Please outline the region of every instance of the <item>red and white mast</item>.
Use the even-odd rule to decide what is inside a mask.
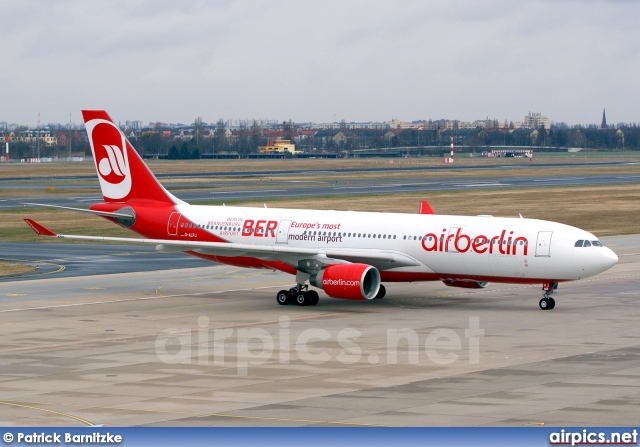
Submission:
[[[451,135],[450,140],[450,156],[449,158],[445,158],[444,161],[446,163],[453,163],[454,161],[454,139],[453,135]]]
[[[5,154],[5,160],[8,164],[9,160],[9,133],[7,132],[6,131],[5,136],[6,151]]]

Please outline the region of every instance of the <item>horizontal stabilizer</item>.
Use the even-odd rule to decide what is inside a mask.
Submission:
[[[92,214],[106,217],[121,218],[131,219],[133,215],[124,213],[101,211],[70,207],[61,206],[45,204],[31,203],[23,203],[23,205],[37,206],[53,208],[68,210],[72,211],[88,213]]]
[[[57,234],[31,219],[27,218],[25,218],[26,223],[33,229],[36,234],[43,236],[55,237]]]

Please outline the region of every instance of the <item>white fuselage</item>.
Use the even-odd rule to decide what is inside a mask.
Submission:
[[[555,222],[520,218],[499,218],[488,216],[460,216],[333,211],[178,205],[181,214],[207,232],[229,242],[247,244],[284,246],[325,250],[345,249],[392,252],[417,261],[416,265],[393,268],[386,271],[416,274],[415,280],[421,280],[419,274],[433,274],[432,279],[455,279],[527,283],[528,282],[577,280],[603,272],[617,262],[617,256],[608,248],[601,246],[593,234],[577,228]],[[590,247],[575,247],[578,240],[590,241]],[[189,237],[188,229],[184,229],[184,237]]]

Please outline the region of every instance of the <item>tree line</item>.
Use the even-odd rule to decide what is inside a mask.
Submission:
[[[320,130],[296,142],[297,148],[308,152],[319,151],[338,152],[358,149],[437,146],[448,147],[452,135],[456,145],[480,149],[495,146],[528,146],[534,148],[578,148],[594,150],[640,150],[640,128],[637,124],[619,125],[614,128],[602,129],[596,126],[571,126],[561,123],[546,129],[542,127],[538,129],[481,128],[471,129],[408,129],[404,130],[380,129],[350,129]],[[241,157],[258,152],[258,147],[265,144],[268,139],[260,125],[255,122],[250,126],[241,126],[233,131],[229,130],[221,118],[213,128],[205,128],[199,118],[177,139],[175,133],[156,125],[137,134],[126,133],[132,144],[141,155],[160,155],[172,159],[198,159],[207,154],[234,153]],[[64,157],[68,155],[70,146],[73,154],[91,155],[90,146],[84,131],[57,131],[58,146],[46,146],[40,142],[39,149],[36,142],[10,142],[10,153],[13,158],[47,157]],[[283,138],[293,140],[299,133],[292,121],[284,121],[281,127]]]

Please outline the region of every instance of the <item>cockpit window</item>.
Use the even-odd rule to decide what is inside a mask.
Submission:
[[[597,247],[601,247],[603,246],[601,242],[597,240],[595,241],[591,241],[591,243],[592,245]]]
[[[584,240],[579,240],[575,243],[575,247],[582,247],[584,242]]]
[[[586,240],[584,241],[584,245],[582,246],[586,247],[590,247],[592,245],[590,241]]]

